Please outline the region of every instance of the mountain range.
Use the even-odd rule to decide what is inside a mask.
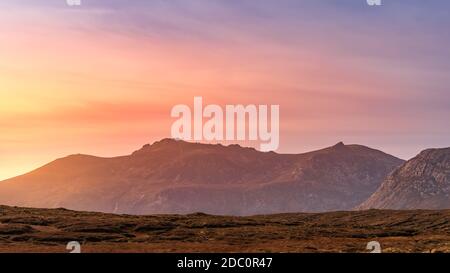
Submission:
[[[245,148],[238,145],[204,144],[187,142],[170,139],[164,139],[150,145],[146,145],[129,155],[110,158],[105,158],[78,154],[59,159],[29,173],[0,182],[0,204],[7,205],[41,208],[57,208],[61,207],[76,210],[119,213],[126,214],[153,214],[205,212],[210,214],[231,215],[245,215],[293,212],[321,212],[353,209],[365,201],[378,189],[378,192],[392,183],[383,181],[393,170],[389,180],[403,173],[396,168],[404,164],[403,160],[374,149],[359,145],[345,145],[341,142],[331,147],[303,154],[280,154],[273,152],[260,152],[252,148]],[[377,202],[367,201],[367,207],[371,207]],[[376,194],[370,198],[374,200],[383,194]],[[432,177],[440,177],[436,168],[436,174]],[[416,167],[407,162],[405,166]]]

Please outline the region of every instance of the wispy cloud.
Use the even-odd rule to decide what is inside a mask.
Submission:
[[[60,145],[47,151],[46,160],[60,153],[82,150],[105,151],[112,143],[102,139],[110,133],[122,141],[135,145],[144,139],[165,136],[170,126],[169,113],[171,105],[191,102],[193,96],[202,95],[209,103],[272,103],[281,105],[281,148],[283,152],[301,152],[343,140],[371,145],[407,158],[417,153],[417,147],[441,145],[449,142],[450,128],[445,124],[450,114],[449,77],[450,61],[450,2],[439,0],[383,0],[384,6],[372,9],[362,0],[257,0],[151,0],[84,0],[81,7],[69,8],[63,0],[0,0],[0,122],[3,138],[17,141],[2,149],[4,157],[14,156],[14,151],[33,145],[48,147],[49,142]],[[119,146],[114,152],[127,153],[130,146]],[[37,155],[46,151],[33,151]]]

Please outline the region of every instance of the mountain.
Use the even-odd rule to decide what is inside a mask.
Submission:
[[[386,175],[404,162],[380,151],[358,145],[345,145],[341,143],[331,147],[316,151],[302,154],[279,154],[272,152],[264,153],[251,148],[244,148],[238,145],[229,146],[194,143],[165,139],[146,146],[130,155],[111,158],[103,158],[85,155],[73,155],[59,159],[27,174],[0,182],[0,204],[41,208],[56,208],[61,207],[77,210],[134,214],[175,213],[203,212],[213,214],[240,215],[263,214],[286,212],[314,212],[351,209],[365,200],[379,187]]]
[[[450,208],[450,148],[444,148],[442,149],[430,149],[423,151],[416,157],[408,161],[388,176],[378,190],[365,202],[358,209],[382,208],[383,209],[446,209]]]

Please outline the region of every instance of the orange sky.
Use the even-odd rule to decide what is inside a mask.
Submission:
[[[261,1],[259,6],[246,1],[245,10],[222,1],[187,1],[168,4],[160,1],[147,10],[115,0],[109,6],[98,1],[87,2],[81,9],[59,6],[40,6],[34,1],[6,1],[0,11],[0,155],[0,179],[21,174],[59,157],[74,153],[85,153],[104,156],[128,154],[145,144],[170,135],[170,108],[179,103],[192,105],[193,96],[203,96],[205,104],[279,104],[281,109],[281,139],[279,152],[297,153],[332,145],[340,141],[364,144],[404,158],[409,158],[424,148],[449,145],[448,63],[441,60],[450,56],[448,38],[442,36],[443,30],[427,24],[419,26],[426,31],[403,36],[397,34],[406,29],[413,17],[406,16],[394,27],[385,22],[397,20],[402,9],[388,8],[378,14],[370,14],[379,25],[353,24],[348,18],[361,22],[367,16],[365,8],[341,7],[308,4],[297,11],[305,17],[289,12],[291,1],[284,1],[276,10],[266,1]]]

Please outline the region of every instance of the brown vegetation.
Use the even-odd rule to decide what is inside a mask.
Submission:
[[[367,252],[366,246],[369,241],[376,240],[380,242],[384,252],[450,252],[450,211],[382,211],[376,210],[353,212],[337,212],[314,214],[284,214],[243,217],[215,216],[203,214],[176,215],[135,216],[71,211],[63,209],[31,209],[0,206],[0,252],[69,252],[64,248],[69,241],[79,241],[82,246],[82,252]]]

